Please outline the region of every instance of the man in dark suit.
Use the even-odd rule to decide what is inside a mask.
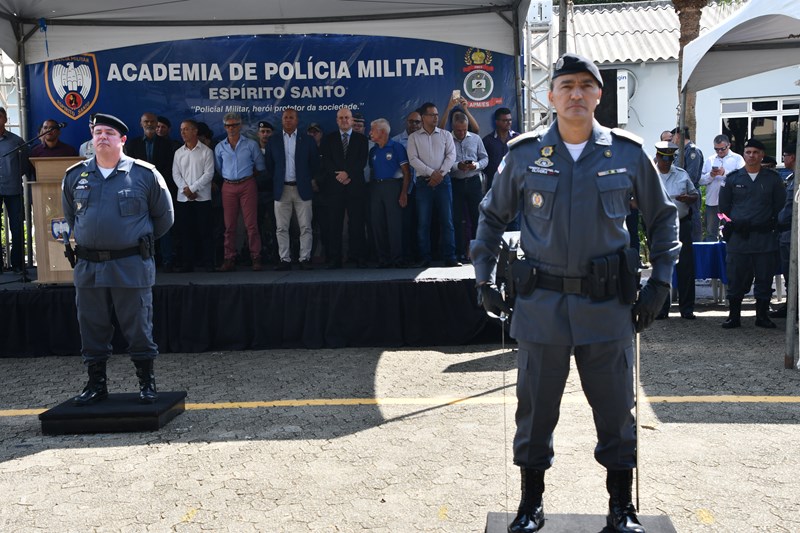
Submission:
[[[338,129],[323,138],[320,149],[322,157],[322,193],[328,199],[329,231],[328,269],[337,269],[342,267],[342,234],[345,210],[348,214],[349,258],[360,268],[366,268],[365,207],[366,184],[364,177],[364,169],[367,163],[369,147],[367,138],[362,134],[353,131],[353,117],[350,109],[342,108],[337,111],[337,121]]]
[[[300,269],[311,269],[312,231],[312,199],[313,195],[312,182],[319,171],[319,157],[317,147],[313,138],[304,134],[298,134],[297,128],[299,120],[296,109],[288,108],[282,114],[282,132],[271,136],[265,150],[266,170],[268,178],[273,184],[276,236],[278,243],[280,262],[274,270],[283,271],[291,269],[291,261],[289,229],[293,211],[296,215],[300,231]],[[295,163],[287,165],[287,160]]]
[[[164,177],[174,204],[177,200],[177,187],[172,178],[172,170],[175,148],[169,138],[157,136],[157,126],[158,122],[156,114],[146,111],[141,117],[140,122],[143,132],[143,136],[130,139],[124,144],[124,153],[130,157],[146,161],[156,166],[157,171]],[[173,242],[171,229],[158,240],[162,268],[164,272],[172,272],[178,244]]]

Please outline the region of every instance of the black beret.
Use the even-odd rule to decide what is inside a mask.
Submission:
[[[666,141],[662,141],[655,144],[656,152],[660,159],[665,160],[665,161],[674,159],[675,153],[679,148],[676,144]]]
[[[108,126],[118,131],[123,136],[127,134],[128,128],[126,124],[121,120],[113,115],[100,113],[96,113],[94,116],[94,126],[101,125]]]
[[[682,132],[681,132],[679,127],[677,127],[670,131],[672,132],[669,133],[676,134],[680,134],[685,138],[690,138],[689,132],[689,128],[688,127],[684,127]]]
[[[209,138],[209,139],[213,138],[213,133],[207,123],[203,122],[198,122],[198,135]]]
[[[361,123],[365,123],[365,121],[364,116],[360,113],[356,113],[354,114],[353,115],[353,121],[356,122]]]
[[[784,147],[783,152],[784,154],[788,154],[795,155],[796,153],[796,144],[792,143],[788,143],[787,146]]]
[[[321,127],[318,123],[311,123],[307,128],[307,132],[314,130],[321,132],[323,131]]]
[[[556,62],[552,77],[553,80],[562,75],[579,73],[580,72],[586,72],[592,75],[597,81],[601,89],[603,85],[602,77],[598,68],[592,61],[582,56],[571,53],[566,53]]]
[[[755,148],[760,150],[765,151],[766,149],[765,145],[760,141],[756,139],[750,138],[745,144],[745,148],[752,147],[750,148]]]
[[[259,129],[262,128],[266,128],[274,131],[274,127],[270,122],[266,121],[260,121],[258,124]]]
[[[157,116],[157,123],[161,123],[166,125],[167,127],[171,128],[171,121],[167,118],[163,116]]]

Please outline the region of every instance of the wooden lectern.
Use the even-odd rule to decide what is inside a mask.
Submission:
[[[33,213],[34,241],[37,264],[37,279],[34,283],[73,283],[73,270],[64,254],[65,247],[58,235],[63,231],[68,231],[62,208],[61,185],[66,169],[84,159],[80,157],[50,157],[48,158],[30,158],[36,172],[36,181],[30,182]]]

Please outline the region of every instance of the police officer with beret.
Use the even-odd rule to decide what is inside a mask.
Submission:
[[[778,251],[777,216],[783,207],[786,193],[780,175],[775,171],[761,166],[765,153],[765,144],[755,139],[746,141],[743,157],[745,166],[728,174],[719,194],[719,211],[731,220],[725,224],[723,234],[727,242],[726,261],[728,283],[729,316],[721,326],[726,329],[741,327],[741,307],[743,298],[752,286],[756,302],[756,326],[766,328],[777,327],[769,318],[769,303],[772,293],[772,278],[778,270]]]
[[[507,529],[511,532],[533,532],[544,526],[543,508],[544,474],[554,461],[553,432],[558,421],[560,404],[573,352],[583,388],[593,412],[598,438],[594,458],[607,469],[606,485],[610,496],[607,523],[613,531],[642,532],[631,497],[633,468],[636,464],[636,434],[633,413],[633,336],[651,324],[669,293],[669,283],[678,251],[676,206],[668,199],[651,161],[636,138],[623,131],[604,128],[593,119],[604,86],[599,70],[588,58],[566,53],[556,64],[548,97],[559,117],[543,135],[528,133],[513,140],[494,178],[492,188],[482,200],[477,235],[471,250],[480,299],[486,311],[497,315],[511,310],[494,283],[497,254],[504,229],[522,211],[520,247],[525,256],[512,270],[516,296],[510,334],[518,340],[517,427],[514,443],[514,461],[521,469],[522,495],[517,515]],[[638,255],[629,248],[629,234],[624,224],[632,196],[637,202],[648,231],[652,275],[636,298]]]
[[[152,336],[152,287],[155,281],[154,242],[168,231],[174,221],[173,203],[164,179],[152,164],[125,156],[122,151],[128,129],[121,120],[111,115],[98,113],[95,117],[92,132],[95,157],[74,165],[67,170],[62,186],[62,203],[65,216],[76,242],[74,273],[78,319],[82,342],[82,356],[90,377],[86,386],[72,401],[77,405],[86,405],[108,398],[106,363],[112,352],[112,313],[116,315],[139,381],[141,402],[148,403],[156,402],[157,394],[153,365],[158,350]]]

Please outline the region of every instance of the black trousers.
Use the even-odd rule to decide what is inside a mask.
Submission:
[[[175,224],[176,235],[182,244],[179,248],[179,254],[178,261],[182,266],[189,267],[201,266],[207,268],[213,267],[213,210],[211,201],[190,201],[188,202],[175,202]]]
[[[365,207],[365,191],[356,189],[346,192],[346,194],[329,195],[327,208],[329,219],[329,252],[327,256],[329,264],[342,264],[342,236],[345,212],[348,217],[348,231],[349,243],[348,260],[357,262],[366,260]]]
[[[778,260],[778,251],[755,253],[737,253],[727,252],[726,261],[727,274],[729,279],[727,295],[729,301],[741,300],[749,291],[752,285],[755,299],[760,300],[771,300],[773,275],[777,272]]]
[[[696,295],[695,284],[695,263],[693,250],[692,229],[692,215],[690,214],[679,221],[679,239],[682,245],[679,256],[679,260],[676,267],[679,309],[681,314],[693,313]],[[668,313],[671,301],[669,297],[662,308],[662,315]]]
[[[469,241],[475,236],[478,220],[480,202],[483,196],[481,188],[480,174],[463,179],[452,179],[453,211],[453,217],[455,236],[456,255],[460,257],[465,256],[469,246]]]

